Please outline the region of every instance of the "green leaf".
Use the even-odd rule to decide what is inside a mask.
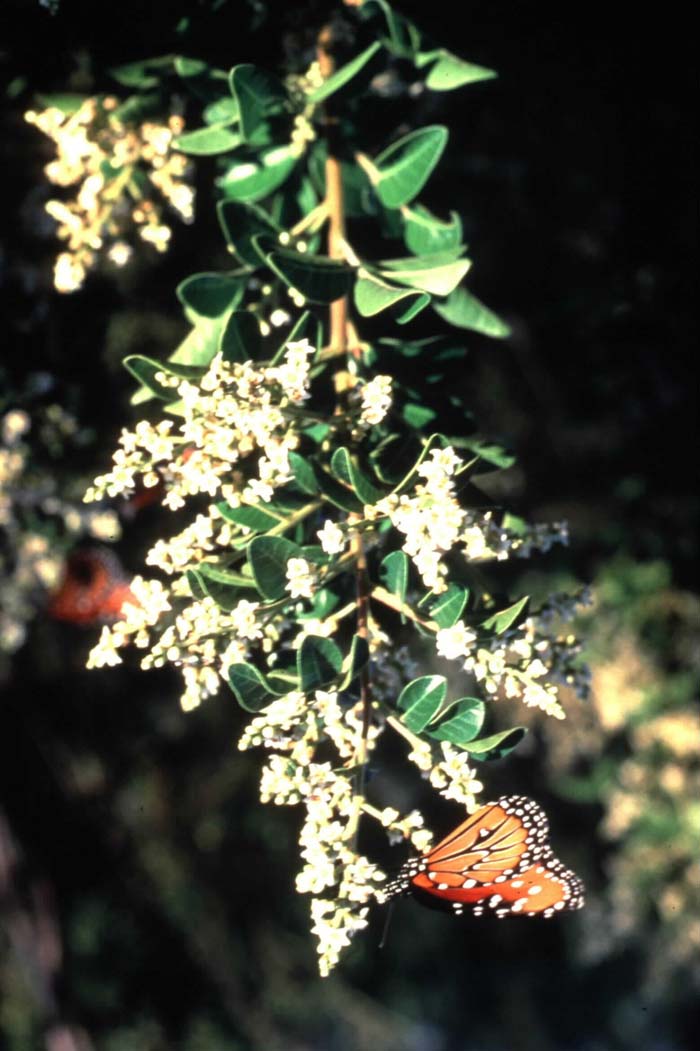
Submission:
[[[177,74],[183,78],[198,77],[209,72],[210,68],[207,63],[199,59],[194,59],[183,56],[177,56],[174,60],[174,67]]]
[[[331,639],[311,635],[304,638],[297,653],[297,670],[300,682],[300,688],[305,694],[317,689],[335,682],[341,674],[342,668],[342,653],[335,643]]]
[[[401,721],[414,733],[420,733],[435,716],[443,704],[447,690],[446,680],[443,676],[435,675],[429,675],[417,678],[404,687],[397,701],[398,708],[404,713],[401,717]]]
[[[255,202],[270,195],[284,183],[291,173],[298,159],[297,155],[289,145],[271,147],[260,151],[256,158],[237,162],[217,181],[226,198],[240,201]]]
[[[166,364],[142,355],[130,355],[123,360],[123,364],[131,374],[153,394],[164,401],[171,402],[178,399],[177,386],[170,386],[157,378],[159,374],[175,378],[178,382],[182,379],[199,381],[205,369],[198,367],[177,366]]]
[[[434,302],[433,306],[436,312],[445,320],[457,327],[469,329],[490,337],[502,339],[508,337],[511,333],[510,327],[463,287],[458,287],[443,301]]]
[[[217,208],[218,218],[228,245],[241,262],[256,268],[261,265],[260,257],[251,240],[256,235],[267,235],[276,239],[280,230],[263,209],[254,204],[229,200],[218,202]]]
[[[37,95],[37,101],[45,108],[52,108],[60,110],[63,114],[70,116],[77,112],[89,96],[82,94],[62,92],[60,93],[42,93]]]
[[[517,746],[527,733],[527,729],[523,727],[517,727],[463,744],[464,750],[480,761],[500,759],[506,756]]]
[[[341,446],[335,450],[331,459],[331,467],[337,478],[351,486],[364,505],[373,505],[383,498],[384,492],[375,487],[370,480],[358,466],[347,448]]]
[[[468,449],[474,453],[487,463],[502,469],[506,469],[516,463],[516,457],[498,444],[487,442],[477,438],[462,438],[459,442],[459,447]]]
[[[335,477],[319,465],[313,464],[314,469],[319,487],[325,499],[338,508],[349,513],[360,513],[364,512],[364,506],[351,489],[347,488],[337,481]]]
[[[186,154],[203,156],[220,154],[234,149],[241,144],[241,135],[224,125],[220,124],[200,128],[178,136],[172,143],[173,147]]]
[[[469,595],[469,590],[455,583],[450,583],[445,592],[441,593],[435,602],[429,607],[431,619],[435,621],[441,629],[450,628],[458,622],[467,603]]]
[[[238,105],[240,127],[243,140],[249,142],[269,114],[280,110],[283,103],[287,96],[284,86],[275,76],[250,64],[240,64],[232,68],[230,75],[230,85],[232,94]]]
[[[205,107],[203,111],[203,119],[207,124],[216,125],[229,125],[236,122],[239,116],[238,107],[234,98],[230,96],[224,96],[212,102]]]
[[[492,70],[466,61],[444,49],[439,49],[434,52],[426,53],[418,57],[417,63],[419,67],[425,65],[434,58],[438,59],[432,65],[425,82],[427,87],[432,90],[439,91],[453,90],[465,85],[495,78],[497,74]]]
[[[269,265],[285,283],[299,292],[311,303],[328,304],[346,295],[352,283],[353,269],[345,263],[322,256],[313,256],[285,249],[276,249],[266,256]]]
[[[287,563],[290,558],[301,557],[301,550],[299,546],[286,538],[282,537],[261,536],[253,539],[247,549],[248,559],[258,591],[268,600],[276,600],[289,595],[286,590],[287,580]]]
[[[241,707],[250,712],[258,712],[276,699],[276,691],[272,690],[265,677],[257,668],[247,663],[234,663],[228,669],[229,684]]]
[[[292,471],[296,483],[303,492],[309,495],[315,496],[321,491],[317,480],[315,471],[307,459],[294,451],[290,451],[288,454],[289,465]]]
[[[419,430],[432,423],[435,419],[437,414],[434,410],[420,404],[409,402],[402,407],[401,416],[409,426]]]
[[[156,87],[159,83],[159,77],[153,74],[154,63],[158,64],[158,60],[143,60],[115,67],[109,70],[110,76],[124,86],[143,89],[151,87]]]
[[[405,601],[409,577],[409,560],[407,554],[402,550],[396,550],[388,554],[382,561],[379,568],[380,578],[388,590],[399,598],[401,602]]]
[[[297,620],[325,620],[337,607],[339,603],[339,596],[329,588],[320,588],[315,592],[309,609],[296,613]]]
[[[369,661],[370,655],[368,643],[366,639],[355,634],[352,640],[350,652],[348,656],[343,663],[343,677],[338,686],[338,691],[344,691],[348,689],[352,683]]]
[[[375,189],[382,203],[389,208],[397,208],[409,203],[419,194],[439,160],[447,143],[448,135],[447,129],[440,125],[432,125],[411,132],[390,146],[375,159],[374,165],[378,171],[378,178],[375,184]]]
[[[290,666],[286,668],[275,668],[267,673],[267,682],[271,690],[281,696],[299,688],[299,684],[295,667]]]
[[[226,320],[221,334],[220,347],[224,360],[231,362],[244,362],[260,358],[262,345],[260,329],[257,318],[249,311],[233,311]]]
[[[259,505],[242,505],[234,508],[225,502],[219,502],[217,507],[222,516],[226,520],[257,532],[265,532],[283,522],[287,517],[285,512],[275,508],[273,504]]]
[[[360,9],[360,17],[372,17],[378,10],[382,15],[389,36],[380,33],[380,37],[388,49],[399,58],[412,59],[419,49],[422,41],[422,35],[420,31],[414,24],[394,10],[386,0],[365,0]]]
[[[462,244],[462,224],[459,215],[454,211],[450,213],[450,222],[445,222],[435,217],[423,206],[418,204],[404,212],[404,238],[407,248],[417,256],[443,251],[460,251]]]
[[[464,697],[454,702],[439,719],[439,720],[426,731],[433,739],[460,744],[472,741],[481,730],[485,718],[486,708],[484,701],[476,698]]]
[[[207,596],[213,598],[220,607],[225,610],[230,610],[235,607],[240,600],[240,588],[252,589],[252,582],[250,578],[237,573],[212,563],[199,563],[196,568],[187,571],[187,577],[191,587],[194,581],[199,586],[192,591],[198,596],[202,592]]]
[[[215,318],[234,308],[243,296],[243,286],[240,278],[217,273],[200,273],[188,277],[177,286],[176,293],[183,305],[197,316],[209,318]]]
[[[365,270],[361,270],[354,287],[354,302],[359,313],[364,317],[370,317],[389,309],[396,321],[401,324],[407,323],[429,304],[430,296],[426,293],[394,286]]]
[[[403,285],[425,291],[437,296],[448,296],[456,287],[471,267],[471,261],[467,259],[457,260],[445,263],[441,262],[431,266],[430,256],[416,259],[389,261],[379,264],[384,269],[380,271],[384,277]]]
[[[207,366],[218,351],[221,332],[225,319],[225,314],[213,319],[203,317],[197,318],[193,328],[169,359],[170,362],[188,365],[195,365]],[[243,296],[241,290],[239,298]]]
[[[514,624],[516,620],[520,617],[529,601],[529,596],[525,596],[509,607],[491,616],[482,622],[481,627],[488,631],[493,631],[496,635],[501,634]]]
[[[318,103],[325,101],[329,97],[350,85],[364,69],[366,75],[360,79],[360,87],[368,82],[367,75],[371,76],[374,70],[374,63],[369,69],[365,69],[381,48],[380,42],[375,42],[364,51],[334,73],[323,82],[321,86],[307,96],[311,102]]]

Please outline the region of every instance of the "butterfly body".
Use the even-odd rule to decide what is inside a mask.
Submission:
[[[433,907],[446,908],[460,915],[467,907],[477,916],[490,909],[500,918],[508,915],[551,916],[560,911],[582,908],[584,902],[582,882],[556,858],[548,842],[548,822],[544,812],[534,801],[522,796],[507,796],[483,806],[422,857],[409,860],[384,890],[385,900],[401,894],[411,893]]]

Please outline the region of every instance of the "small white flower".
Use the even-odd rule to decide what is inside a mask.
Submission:
[[[325,553],[330,555],[342,553],[345,547],[346,541],[344,532],[339,526],[330,520],[326,520],[322,529],[317,532],[318,537],[322,548]]]
[[[293,598],[312,598],[318,581],[317,569],[305,559],[301,558],[290,558],[287,563],[286,571],[287,581],[286,589]]]
[[[461,620],[451,627],[438,630],[436,634],[436,646],[438,655],[448,660],[455,660],[468,656],[477,637]]]

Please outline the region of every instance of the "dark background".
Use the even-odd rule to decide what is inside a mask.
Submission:
[[[185,718],[177,711],[173,683],[166,675],[82,671],[92,634],[39,619],[4,688],[0,751],[0,799],[24,858],[27,880],[38,873],[52,885],[67,947],[59,1000],[101,1048],[272,1048],[331,1051],[370,1047],[439,1051],[640,1048],[671,1051],[689,1044],[693,1023],[691,999],[651,1005],[637,998],[641,958],[624,952],[588,970],[571,963],[576,922],[482,928],[402,904],[386,950],[377,951],[381,917],[335,978],[318,982],[302,903],[291,891],[297,814],[257,804],[254,759],[233,753],[241,719],[226,696]],[[421,122],[440,120],[452,129],[448,152],[424,197],[433,210],[459,209],[474,265],[469,286],[512,324],[515,335],[503,345],[473,336],[464,390],[484,430],[516,448],[520,466],[507,473],[508,497],[522,513],[569,518],[574,543],[563,564],[586,581],[612,556],[664,560],[676,587],[693,588],[697,550],[695,327],[691,285],[696,244],[692,35],[669,7],[644,11],[635,5],[449,4],[399,4],[439,41],[468,59],[499,70],[499,80],[421,100]],[[84,292],[62,297],[51,290],[51,227],[42,228],[42,172],[48,149],[20,119],[32,92],[82,87],[104,91],[108,66],[174,50],[226,67],[245,60],[275,68],[306,47],[329,5],[234,3],[76,3],[64,0],[54,17],[34,2],[4,2],[0,70],[3,86],[25,76],[26,93],[5,100],[1,162],[5,178],[0,277],[5,334],[2,366],[12,387],[32,370],[47,370],[107,450],[124,418],[130,382],[117,366],[131,340],[172,347],[182,324],[172,289],[185,275],[225,264],[221,241],[203,197],[194,228],[177,227],[168,256],[115,282],[91,277]],[[594,839],[599,809],[548,799],[554,825],[594,890],[604,890],[605,848]],[[547,785],[533,760],[487,772],[490,790],[524,791],[547,799]],[[129,569],[138,571],[145,536],[127,532],[120,551]],[[184,13],[193,20],[186,44],[171,31]],[[436,820],[449,822],[454,811],[436,808]],[[85,773],[87,758],[96,761],[93,783]]]

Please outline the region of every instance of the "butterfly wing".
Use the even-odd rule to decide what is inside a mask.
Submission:
[[[544,811],[530,799],[520,796],[507,796],[480,808],[421,858],[410,861],[387,890],[391,893],[411,892],[427,904],[461,913],[468,905],[477,916],[488,906],[500,917],[511,914],[552,916],[556,911],[580,908],[583,904],[583,887],[580,880],[556,859],[548,842],[548,823]]]

